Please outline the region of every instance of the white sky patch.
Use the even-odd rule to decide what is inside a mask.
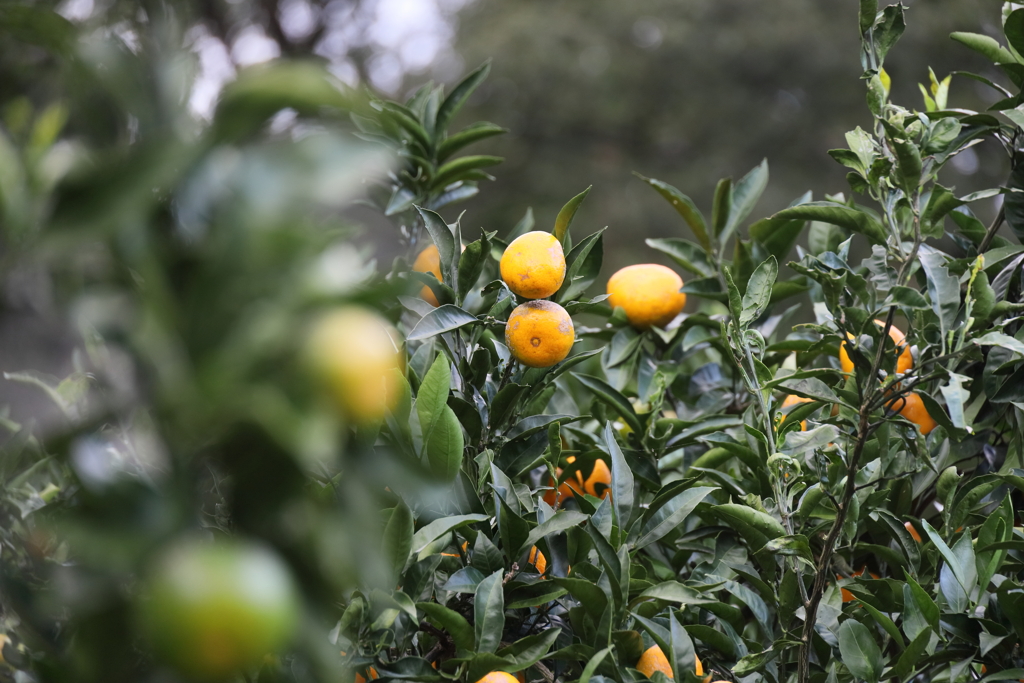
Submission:
[[[94,10],[94,0],[67,0],[59,5],[56,12],[69,21],[76,22],[81,22],[87,20],[92,14]]]
[[[219,39],[209,35],[204,31],[195,40],[192,47],[199,59],[199,73],[195,81],[189,101],[189,109],[197,117],[208,120],[211,116],[218,96],[223,86],[235,77],[236,71],[227,48]]]
[[[233,43],[231,50],[231,56],[238,65],[247,66],[264,62],[280,56],[280,48],[276,41],[268,37],[260,27],[250,26],[242,30]]]

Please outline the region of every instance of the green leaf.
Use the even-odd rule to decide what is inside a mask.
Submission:
[[[438,249],[442,281],[446,283],[456,282],[457,278],[452,270],[456,267],[457,251],[462,245],[455,245],[455,238],[452,230],[436,212],[417,206],[416,208],[421,217],[428,232],[434,244]]]
[[[595,653],[593,657],[591,657],[584,668],[582,673],[577,683],[589,683],[594,672],[601,663],[612,650],[612,647],[607,647]]]
[[[428,153],[433,149],[433,142],[430,136],[426,130],[413,114],[400,105],[393,103],[386,103],[384,106],[384,112],[396,123],[403,129]]]
[[[635,482],[632,471],[625,459],[623,454],[615,438],[615,434],[610,422],[605,422],[603,441],[611,459],[611,478],[612,498],[619,528],[624,532],[628,527],[633,511]]]
[[[712,250],[711,242],[707,226],[704,217],[691,199],[672,186],[661,181],[645,177],[634,172],[637,177],[646,182],[671,204],[676,211],[681,215],[705,250]],[[652,240],[648,240],[649,245]]]
[[[699,245],[682,238],[650,238],[645,241],[647,245],[669,256],[679,265],[692,273],[704,277],[711,277],[715,276],[715,270],[706,253]]]
[[[1024,10],[1018,9],[1014,9],[1004,20],[1003,30],[1009,44],[1019,55],[1024,55]]]
[[[581,604],[588,613],[596,619],[600,617],[607,607],[608,597],[596,584],[589,580],[572,578],[566,578],[554,576],[549,580],[564,588]]]
[[[733,205],[732,188],[732,182],[730,178],[724,178],[719,181],[716,187],[713,200],[712,221],[715,236],[721,235],[725,230],[730,221],[729,215]]]
[[[827,403],[838,403],[841,399],[822,381],[813,377],[800,379],[789,379],[780,383],[780,388],[792,394],[802,397],[820,401]]]
[[[409,557],[412,547],[414,528],[414,521],[411,511],[403,501],[399,501],[399,503],[394,509],[385,527],[382,542],[382,556],[391,570],[394,577],[399,576]]]
[[[1005,670],[990,674],[980,679],[977,683],[992,683],[996,681],[1018,681],[1024,678],[1024,668],[1003,669]]]
[[[421,427],[421,433],[425,435],[430,433],[434,426],[440,419],[441,414],[446,407],[451,383],[451,369],[447,357],[443,354],[439,354],[432,363],[421,383],[417,397],[416,408]]]
[[[772,289],[778,274],[778,267],[775,256],[771,256],[756,268],[748,283],[747,288],[742,300],[742,312],[740,318],[740,325],[745,327],[758,318],[768,306],[771,297]]]
[[[728,290],[728,301],[730,311],[734,319],[738,321],[741,319],[743,307],[742,302],[742,295],[734,280],[732,272],[730,268],[724,267],[722,271]]]
[[[445,404],[439,417],[425,437],[427,459],[432,474],[440,480],[446,482],[453,482],[460,471],[462,464],[465,444],[461,425],[453,410]]]
[[[959,280],[948,271],[943,253],[932,250],[919,254],[919,260],[927,277],[927,289],[931,302],[932,309],[938,318],[944,339],[949,331],[953,328],[961,304]]]
[[[875,244],[885,244],[886,237],[883,225],[865,212],[832,202],[810,202],[785,209],[775,214],[772,218],[785,218],[818,221],[838,226],[864,235]]]
[[[443,535],[455,529],[479,522],[490,520],[489,516],[482,514],[472,514],[446,517],[435,520],[423,527],[414,534],[412,542],[412,552],[418,553],[431,543]]]
[[[474,629],[462,615],[457,612],[439,604],[430,602],[417,602],[417,608],[442,627],[451,637],[453,642],[459,650],[471,651],[475,649],[475,640]]]
[[[860,0],[859,7],[859,25],[861,34],[864,34],[873,27],[877,16],[878,0]]]
[[[570,373],[598,398],[616,411],[635,433],[642,434],[644,429],[630,402],[619,392],[604,381],[598,378],[578,373]]]
[[[974,575],[976,583],[976,568],[973,562],[973,552],[972,555],[972,565],[969,569],[962,565],[961,561],[957,554],[953,550],[949,548],[935,529],[926,520],[922,520],[922,526],[943,557],[963,591],[968,594],[967,587],[969,583],[968,570]],[[966,537],[970,543],[969,534]]]
[[[490,238],[494,233],[490,235],[484,233],[480,239],[468,244],[462,253],[459,260],[457,284],[457,293],[460,303],[464,301],[467,294],[479,278],[486,264],[490,258]]]
[[[874,27],[874,43],[879,63],[883,62],[888,52],[901,36],[906,28],[902,4],[888,5],[882,12],[882,20]]]
[[[506,659],[510,659],[515,662],[514,666],[504,668],[511,672],[520,671],[534,665],[547,654],[561,632],[561,628],[549,628],[540,633],[528,636],[520,639],[511,645],[498,651],[498,655]]]
[[[905,308],[920,310],[930,308],[928,301],[918,290],[908,287],[897,285],[890,289],[887,301],[891,301],[896,304]]]
[[[746,540],[751,551],[760,550],[769,540],[786,535],[785,529],[778,520],[768,514],[744,505],[730,504],[716,505],[711,508],[724,522],[738,531],[742,537]]]
[[[501,163],[504,158],[488,155],[471,155],[457,158],[442,165],[431,180],[431,188],[440,189],[457,180],[464,179],[477,179],[470,172]]]
[[[560,288],[553,298],[559,302],[568,302],[578,297],[594,282],[600,271],[603,260],[603,233],[606,228],[600,230],[588,236],[578,244],[574,246],[566,258],[566,275]]]
[[[798,239],[800,234],[804,228],[808,224],[806,220],[794,219],[780,219],[769,217],[757,221],[750,226],[749,231],[750,237],[757,242],[780,262],[787,257]],[[807,192],[793,202],[790,206],[797,206],[811,201],[811,193]]]
[[[886,131],[887,136],[896,156],[898,174],[902,188],[908,196],[912,196],[917,191],[921,181],[922,163],[920,152],[916,145],[911,141],[906,133],[884,119],[878,119]]]
[[[639,538],[633,546],[635,551],[659,540],[672,530],[678,527],[703,499],[718,487],[695,487],[681,492],[666,503],[645,522],[641,530]]]
[[[1016,60],[1010,52],[1003,47],[994,39],[985,35],[967,32],[954,32],[950,34],[950,38],[978,52],[996,64],[1015,64]]]
[[[503,568],[484,578],[477,588],[474,601],[474,625],[477,652],[495,652],[501,640],[505,621],[504,615],[503,574]]]
[[[419,341],[469,325],[480,322],[477,318],[463,309],[451,304],[445,304],[430,311],[415,325],[407,338],[410,341]]]
[[[461,149],[477,141],[509,132],[507,129],[488,122],[478,122],[447,138],[438,145],[437,156],[438,162],[442,162]]]
[[[769,175],[767,159],[763,159],[761,163],[737,182],[732,191],[731,204],[726,225],[720,233],[720,240],[724,243],[736,229],[741,221],[745,219],[752,211],[767,185]]]
[[[661,600],[684,605],[700,605],[716,603],[716,599],[712,597],[707,597],[700,591],[675,581],[665,581],[643,591],[633,602],[637,603],[647,599]]]
[[[678,612],[672,611],[670,615],[671,655],[670,661],[675,675],[674,679],[682,681],[687,680],[687,672],[696,672],[696,655],[692,641],[680,619]]]
[[[839,627],[837,634],[842,661],[856,678],[871,683],[877,683],[881,675],[884,663],[882,652],[866,626],[852,618],[843,622]]]
[[[901,655],[894,667],[896,673],[900,680],[907,680],[916,668],[916,665],[921,662],[923,656],[927,651],[927,646],[931,639],[931,632],[927,631],[922,631],[914,638]]]
[[[761,652],[747,655],[738,660],[732,671],[733,674],[738,677],[744,677],[761,670],[769,663],[781,654],[782,648],[773,647]]]
[[[558,533],[577,526],[587,521],[589,517],[581,512],[570,510],[559,510],[556,514],[531,530],[526,540],[518,550],[517,555],[522,553],[550,534]]]
[[[574,218],[576,213],[588,194],[592,186],[588,186],[585,190],[571,199],[562,207],[557,216],[552,233],[564,247],[568,244],[570,226]]]
[[[974,344],[981,346],[997,346],[1019,354],[1024,355],[1024,343],[1015,338],[999,332],[989,332],[979,338],[972,340]]]
[[[486,62],[465,77],[452,91],[440,106],[437,115],[434,132],[438,136],[446,131],[452,119],[472,93],[487,76],[490,69],[490,62]]]

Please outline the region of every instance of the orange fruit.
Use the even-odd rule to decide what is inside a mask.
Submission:
[[[845,603],[850,602],[856,599],[853,593],[844,588],[841,588],[842,601]],[[851,573],[851,577],[861,577],[865,572],[867,567],[863,567],[859,570]],[[879,579],[880,577],[872,572],[868,575],[873,579]],[[842,575],[837,575],[837,579],[842,579]]]
[[[802,397],[794,395],[788,395],[783,402],[781,408],[785,409],[802,403],[811,402],[812,399]],[[806,420],[801,420],[801,431],[806,431],[807,425]]]
[[[375,668],[371,666],[364,673],[368,674],[371,680],[379,678],[379,674]],[[367,679],[362,673],[355,673],[354,683],[366,683]]]
[[[545,492],[543,496],[543,500],[552,507],[556,507],[558,503],[563,502],[567,499],[574,497],[575,494],[582,494],[585,490],[585,485],[582,473],[578,469],[571,477],[558,486],[557,493],[553,488]],[[575,463],[575,456],[569,456],[566,461],[570,464]],[[563,470],[560,468],[556,468],[556,477],[560,478]],[[548,486],[555,487],[555,480],[549,477]]]
[[[602,459],[597,459],[594,464],[593,471],[586,480],[584,489],[587,494],[597,497],[605,498],[611,495],[611,473],[607,464]],[[600,494],[597,492],[597,484],[604,485]]]
[[[496,671],[487,674],[477,681],[476,683],[518,683],[517,678],[513,675],[506,672]]]
[[[439,282],[443,282],[440,266],[440,258],[438,249],[435,244],[431,244],[418,253],[413,265],[413,271],[424,273],[433,273]],[[421,290],[420,296],[426,301],[436,307],[439,303],[434,293],[428,286],[424,285]]]
[[[912,523],[908,521],[904,525],[906,529],[913,539],[918,543],[922,543],[922,538],[921,536]]]
[[[502,279],[516,295],[529,299],[543,299],[556,293],[563,283],[566,269],[565,258],[561,243],[553,234],[540,231],[532,231],[520,236],[508,245],[500,260],[500,271]]]
[[[528,563],[534,566],[537,570],[539,574],[545,574],[547,566],[546,558],[542,552],[535,546],[532,546],[528,558]]]
[[[233,539],[211,542],[189,537],[170,544],[154,559],[146,575],[139,615],[143,631],[159,657],[190,678],[201,680],[225,680],[239,670],[258,665],[266,656],[287,644],[298,624],[301,609],[298,591],[288,567],[272,550],[259,544]]]
[[[658,645],[654,645],[643,653],[635,668],[647,677],[650,678],[655,671],[660,671],[670,678],[674,678],[671,666],[662,650]],[[695,654],[695,672],[698,677],[702,677],[704,673],[702,664],[699,658]]]
[[[575,340],[573,323],[568,313],[559,305],[551,301],[539,300],[524,303],[515,308],[509,317],[505,331],[505,342],[512,354],[518,361],[527,366],[537,368],[549,367],[563,360],[568,354]]]
[[[388,321],[375,312],[356,306],[342,306],[324,314],[314,323],[307,337],[305,354],[309,371],[326,389],[340,410],[356,423],[371,423],[383,418],[398,395],[399,374],[403,366],[403,357],[397,345],[398,334]]]
[[[892,401],[888,407],[897,412],[908,420],[916,424],[923,435],[929,434],[937,425],[936,421],[931,417],[919,395],[915,392],[911,392],[903,396]]]
[[[889,335],[896,347],[896,353],[898,354],[896,370],[897,373],[905,373],[913,367],[913,359],[909,346],[905,342],[905,334],[893,325],[889,330]],[[849,374],[854,372],[854,365],[847,352],[846,347],[847,342],[843,341],[840,347],[839,358],[843,372]],[[875,319],[875,324],[884,329],[885,321]],[[847,338],[852,340],[854,335],[847,333]]]
[[[607,285],[608,300],[612,308],[622,307],[632,327],[643,330],[653,326],[662,327],[674,319],[682,310],[686,302],[686,295],[679,291],[683,285],[681,277],[671,269],[657,264],[637,264],[620,269],[609,278]]]

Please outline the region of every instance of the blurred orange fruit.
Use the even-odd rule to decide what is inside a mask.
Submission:
[[[313,325],[307,337],[305,355],[310,372],[327,390],[342,412],[356,423],[370,423],[382,419],[398,395],[399,374],[403,366],[403,356],[397,345],[398,334],[385,318],[374,312],[358,306],[342,306],[323,314]]]
[[[909,346],[905,342],[905,334],[893,325],[889,329],[889,335],[896,347],[896,353],[898,354],[896,370],[897,373],[905,373],[913,367],[913,358]],[[839,358],[843,373],[854,373],[854,365],[847,352],[847,342],[843,341],[840,347]],[[885,321],[875,319],[875,324],[884,329]],[[852,334],[847,333],[847,339],[853,340]]]
[[[563,283],[566,270],[566,264],[562,245],[553,234],[540,231],[533,231],[520,236],[510,243],[501,257],[499,266],[502,279],[516,295],[529,299],[543,299],[556,293]]]
[[[679,291],[683,286],[682,278],[671,269],[658,264],[637,264],[620,269],[609,278],[607,285],[608,300],[613,309],[617,307],[622,307],[631,325],[638,329],[644,330],[653,326],[662,327],[672,321],[682,310],[686,302],[686,295]]]
[[[547,565],[546,558],[542,552],[535,546],[532,546],[528,558],[528,563],[532,565],[536,568],[538,573],[543,575],[546,571]]]
[[[911,522],[907,521],[904,526],[913,539],[918,543],[922,543],[922,537],[914,526]]]
[[[487,674],[478,680],[477,683],[518,683],[517,678],[508,672],[496,671]]]
[[[789,394],[783,402],[781,407],[784,409],[803,403],[811,402],[812,399]],[[806,420],[801,420],[801,431],[806,431],[807,427]]]
[[[549,367],[561,361],[569,354],[575,339],[573,323],[568,313],[559,305],[551,301],[540,300],[523,303],[512,311],[506,324],[505,335],[506,344],[516,360],[527,366],[537,368]]]

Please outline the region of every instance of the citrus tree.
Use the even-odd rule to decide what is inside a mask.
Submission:
[[[1005,223],[1019,243],[1024,234],[1018,143],[1024,116],[1024,10],[1008,2],[1001,17],[1005,44],[984,35],[953,34],[954,40],[991,58],[1004,79],[958,72],[992,90],[995,104],[983,114],[951,106],[950,77],[928,76],[921,112],[892,102],[884,61],[905,28],[905,7],[862,0],[858,17],[870,126],[847,133],[848,148],[828,152],[849,170],[850,195],[802,196],[773,216],[748,222],[768,179],[768,163],[718,185],[708,212],[667,182],[639,176],[680,215],[681,236],[647,241],[687,273],[651,263],[602,274],[603,229],[588,233],[573,221],[590,188],[569,199],[548,230],[528,210],[518,224],[472,230],[451,205],[476,194],[499,158],[464,151],[504,129],[486,122],[453,129],[456,115],[489,70],[484,64],[449,91],[429,83],[404,104],[336,88],[318,65],[282,61],[244,73],[224,92],[210,125],[197,125],[183,110],[154,107],[149,91],[124,94],[109,74],[162,73],[164,47],[179,41],[177,14],[139,24],[135,51],[72,42],[76,63],[93,86],[86,99],[62,101],[6,124],[2,148],[9,172],[0,177],[7,267],[27,263],[48,280],[82,347],[72,375],[59,380],[28,371],[6,375],[53,398],[57,417],[36,425],[3,419],[2,675],[19,680],[339,680],[627,683],[644,680],[785,682],[1024,680],[1024,535],[1019,524],[1024,487],[1022,246],[996,233]],[[366,178],[376,179],[368,198],[395,222],[404,253],[387,269],[367,264],[334,211]],[[974,144],[1000,144],[1011,159],[1007,185],[962,196],[939,181],[945,162]],[[138,138],[118,141],[63,125],[92,106],[138,131]],[[180,81],[158,78],[158,102],[181,102]],[[987,226],[970,204],[999,197],[1001,209]],[[266,121],[288,107],[300,122],[283,134]],[[27,26],[71,28],[38,7]]]

